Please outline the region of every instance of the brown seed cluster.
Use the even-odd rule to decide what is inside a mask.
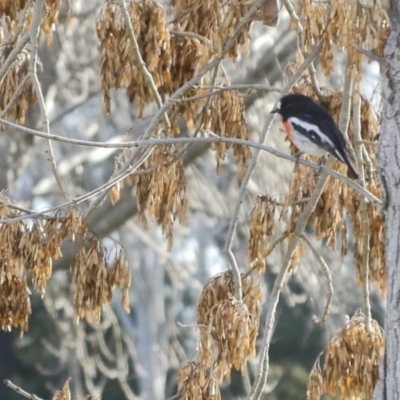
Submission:
[[[78,245],[74,272],[75,288],[74,298],[78,316],[82,317],[86,313],[93,312],[92,321],[98,318],[101,305],[107,301],[111,301],[111,294],[114,286],[119,286],[123,292],[122,302],[126,310],[129,310],[128,290],[130,285],[130,275],[125,255],[121,248],[116,246],[115,259],[110,266],[105,259],[105,252],[99,241],[93,240],[88,250],[83,245],[87,232],[86,225],[80,216],[73,210],[69,210],[68,214],[48,219],[29,219],[20,212],[14,210],[6,198],[2,195],[0,205],[0,219],[6,219],[20,217],[26,218],[13,222],[0,224],[0,325],[2,330],[9,330],[13,327],[18,327],[22,330],[28,330],[28,320],[31,310],[27,277],[31,278],[35,288],[44,295],[48,279],[51,277],[53,260],[57,260],[61,255],[61,247],[64,240],[77,241]]]
[[[365,327],[364,315],[358,311],[353,317],[331,340],[324,352],[325,356],[324,366],[321,372],[319,365],[319,356],[310,375],[307,391],[307,400],[319,400],[322,395],[327,395],[338,396],[341,398],[363,398],[368,399],[372,398],[374,388],[379,378],[379,366],[382,360],[384,352],[384,340],[381,328],[375,320],[372,321],[372,332],[368,334]]]
[[[174,220],[178,217],[182,224],[186,223],[187,213],[187,185],[182,158],[177,154],[177,150],[175,145],[155,147],[150,155],[141,166],[139,171],[151,170],[150,172],[133,176],[133,180],[136,185],[136,196],[139,216],[144,225],[146,226],[147,217],[158,222],[162,227],[163,232],[168,239],[168,248],[171,249],[173,242],[173,226]]]
[[[212,278],[204,287],[197,308],[197,323],[200,329],[200,337],[198,347],[200,362],[190,361],[183,363],[178,374],[178,388],[182,399],[204,399],[217,400],[221,398],[219,386],[224,377],[229,377],[232,367],[244,373],[247,360],[255,355],[255,347],[261,309],[261,293],[259,277],[251,275],[242,275],[242,286],[243,302],[238,302],[234,296],[234,284],[232,272],[228,271]]]
[[[346,220],[350,217],[354,237],[356,238],[355,249],[355,257],[359,282],[362,283],[363,257],[364,248],[363,235],[363,218],[360,209],[360,195],[344,183],[336,179],[329,178],[324,190],[310,218],[309,223],[316,231],[316,237],[320,239],[325,238],[332,249],[336,249],[340,238],[341,252],[342,256],[347,255],[348,248]],[[361,96],[361,134],[368,157],[365,161],[364,166],[366,181],[366,188],[378,198],[382,196],[379,182],[376,163],[376,137],[379,131],[377,116],[370,102],[365,98]],[[384,232],[381,212],[371,203],[367,203],[370,222],[370,264],[369,278],[381,291],[383,295],[386,290],[386,280],[384,238]],[[287,209],[290,210],[287,229],[289,232],[293,230],[299,216],[302,212],[306,203],[299,203],[298,200],[304,199],[310,196],[318,179],[318,172],[300,164],[295,169],[290,187],[289,197],[287,203],[294,204]],[[340,92],[335,92],[320,102],[337,122],[340,112],[342,96]],[[301,85],[294,88],[294,92],[316,97],[311,85]],[[335,160],[334,167],[339,173],[346,174],[347,166]],[[351,117],[348,132],[350,142],[354,143],[353,124]],[[319,162],[318,158],[304,156],[315,162]]]
[[[36,289],[43,294],[52,272],[52,262],[60,257],[61,253],[60,248],[63,240],[68,234],[68,217],[62,221],[56,218],[47,220],[22,220],[0,225],[0,281],[2,297],[0,295],[0,313],[1,329],[9,330],[13,327],[18,327],[23,330],[28,330],[28,318],[31,312],[27,282],[27,275],[30,275]],[[20,213],[8,207],[7,199],[3,197],[0,207],[0,219],[19,217]]]
[[[103,243],[99,238],[95,236],[89,239],[80,239],[78,243],[78,248],[76,254],[74,273],[74,281],[75,285],[74,296],[74,302],[76,309],[76,316],[77,320],[86,317],[92,323],[99,323],[101,315],[102,306],[106,303],[111,301],[112,296],[112,292],[115,286],[119,287],[123,293],[122,303],[126,311],[129,312],[129,290],[131,282],[131,276],[130,271],[125,253],[120,246],[115,245],[115,253],[112,260],[105,248]]]
[[[192,361],[188,361],[183,363],[178,373],[178,388],[181,400],[191,400],[195,399],[210,400],[220,400],[221,398],[219,383],[211,368],[207,368],[196,362]]]
[[[205,122],[205,126],[209,125],[209,129],[222,137],[227,137],[248,140],[249,134],[244,112],[245,112],[243,99],[238,91],[223,91],[212,98],[208,112],[210,119],[209,123]],[[243,178],[247,170],[252,154],[248,146],[226,143],[213,143],[212,147],[215,151],[215,157],[217,161],[217,172],[219,172],[220,162],[225,159],[226,151],[232,147],[239,169],[239,178]]]
[[[18,17],[18,13],[26,7],[26,6],[29,2],[29,0],[18,0],[14,1],[4,0],[0,0],[0,15],[5,15],[9,17],[11,21],[16,21]]]
[[[155,100],[149,85],[142,72],[135,56],[123,13],[119,5],[112,1],[106,1],[99,14],[96,23],[97,33],[100,43],[102,58],[101,80],[106,113],[110,113],[110,88],[126,88],[129,99],[132,102],[136,100],[138,105],[138,117],[142,115],[144,105]],[[161,5],[155,1],[151,0],[140,1],[136,0],[127,0],[127,6],[136,39],[140,47],[140,52],[148,70],[152,74],[155,84],[161,95],[172,92],[172,84],[170,72],[171,62],[170,36],[165,12]]]
[[[238,302],[234,296],[234,285],[232,272],[228,271],[213,278],[206,284],[200,297],[197,309],[198,315],[197,322],[200,329],[200,338],[198,348],[200,360],[200,364],[212,369],[220,381],[225,377],[229,377],[232,367],[243,372],[248,359],[255,356],[255,347],[261,309],[260,305],[262,298],[259,277],[251,275],[242,278],[243,302]]]
[[[27,50],[25,50],[19,54],[5,75],[4,79],[0,87],[0,113],[5,111],[4,118],[12,115],[16,117],[16,122],[20,124],[24,123],[26,113],[28,106],[36,102],[37,100],[31,80],[28,78],[20,89],[18,96],[14,99],[17,89],[21,85],[28,74],[29,64],[29,56]],[[15,45],[15,41],[0,43],[0,65],[2,65],[13,49]],[[7,112],[5,110],[7,106]]]
[[[250,265],[256,269],[258,273],[263,274],[265,271],[265,262],[268,252],[268,244],[271,240],[273,236],[274,222],[275,206],[267,194],[257,196],[251,213],[250,230],[250,235],[249,239],[248,250]]]
[[[209,0],[198,2],[193,2],[190,0],[172,0],[171,3],[175,13],[175,23],[180,30],[196,33],[210,40],[212,45],[212,52],[221,54],[223,50],[223,46],[226,40],[232,33],[238,23],[248,9],[248,5],[238,0],[223,1],[219,0]],[[246,51],[247,50],[249,39],[249,35],[250,21],[239,35],[236,42],[229,51],[229,55],[232,59],[236,59],[238,55],[238,47],[243,44]]]
[[[5,36],[6,41],[12,40],[13,42],[19,35],[21,30],[26,31],[29,27],[32,21],[33,3],[27,0],[15,0],[17,1],[0,0],[0,15],[5,17],[3,21],[4,23],[0,28],[0,44]],[[58,23],[58,18],[61,0],[46,0],[41,24],[41,28],[47,37],[47,44],[52,46],[52,29],[54,25]],[[20,18],[24,18],[24,20],[19,20]]]
[[[30,294],[27,286],[26,277],[19,277],[9,274],[6,275],[1,269],[0,274],[0,326],[3,331],[11,331],[12,327],[19,328],[24,331],[28,331],[28,318],[31,313]]]
[[[349,54],[349,63],[348,72],[357,80],[361,80],[362,74],[361,64],[363,55],[355,48],[359,46],[369,51],[373,51],[381,56],[389,33],[389,19],[385,10],[378,1],[370,5],[365,2],[350,2],[339,0],[332,0],[327,4],[314,0],[299,1],[299,14],[303,18],[304,38],[304,43],[307,51],[310,52],[313,45],[322,42],[323,47],[319,57],[324,73],[329,76],[335,64],[334,60],[335,54],[333,44],[338,51]]]

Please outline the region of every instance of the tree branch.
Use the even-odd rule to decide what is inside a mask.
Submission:
[[[42,399],[35,395],[27,392],[13,383],[9,380],[5,379],[4,382],[5,386],[9,387],[10,388],[22,396],[31,400],[42,400]]]
[[[37,63],[38,39],[43,10],[45,4],[45,0],[36,0],[34,5],[33,12],[32,23],[29,29],[30,49],[29,74],[33,84],[38,99],[43,127],[47,134],[50,134],[50,126],[44,99],[39,81],[37,75]],[[69,200],[58,173],[51,140],[49,138],[47,141],[49,149],[48,150],[48,161],[64,201]]]
[[[331,304],[333,296],[333,289],[332,278],[329,267],[320,253],[316,249],[307,235],[303,233],[302,237],[308,245],[321,267],[323,271],[327,283],[328,293],[326,303],[323,314],[320,318],[315,317],[314,322],[321,325],[324,324],[329,313],[330,304]]]
[[[371,311],[369,287],[369,267],[370,245],[370,222],[368,212],[368,207],[365,198],[361,195],[360,202],[360,209],[362,221],[362,272],[363,310],[365,317],[365,325],[368,333],[372,333],[371,318]],[[359,182],[361,186],[366,187],[363,159],[363,146],[361,142],[361,99],[360,94],[357,90],[354,94],[355,99],[353,109],[353,125],[355,141],[355,153],[360,173]]]

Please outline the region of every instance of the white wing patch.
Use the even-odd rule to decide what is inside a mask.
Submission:
[[[333,150],[335,146],[331,140],[319,129],[319,127],[313,124],[304,121],[296,117],[291,117],[290,120],[292,123],[310,132],[310,136],[314,135],[318,138],[320,142]]]

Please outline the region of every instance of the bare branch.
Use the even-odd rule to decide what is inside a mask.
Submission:
[[[314,319],[314,322],[321,325],[324,324],[329,313],[330,304],[331,304],[333,296],[333,290],[332,277],[330,273],[330,269],[322,256],[317,250],[314,246],[311,241],[306,234],[303,233],[302,237],[310,248],[315,257],[318,261],[323,271],[326,281],[328,290],[328,294],[324,311],[321,317]]]
[[[38,38],[44,5],[45,5],[45,0],[36,0],[33,10],[32,24],[29,29],[30,45],[29,75],[33,83],[40,108],[41,117],[43,125],[43,129],[50,135],[50,126],[44,99],[39,81],[37,75],[37,62],[38,58],[37,54],[38,48]],[[49,138],[47,141],[49,149],[48,152],[48,160],[52,171],[62,196],[65,201],[69,200],[58,173],[51,140]]]
[[[170,34],[177,36],[189,37],[194,38],[200,41],[205,43],[206,45],[211,46],[211,41],[207,38],[194,32],[170,30]]]
[[[5,386],[9,387],[10,388],[22,396],[31,400],[42,400],[42,399],[35,395],[27,392],[13,383],[9,380],[5,379],[4,382]]]
[[[362,261],[363,267],[362,272],[363,310],[365,317],[365,325],[368,333],[372,333],[371,318],[371,311],[369,285],[369,267],[370,245],[370,222],[368,212],[368,207],[365,198],[361,196],[360,201],[360,210],[362,218],[362,237],[363,241],[362,250]],[[361,98],[360,94],[357,90],[354,94],[353,117],[353,127],[356,144],[355,149],[355,153],[360,172],[359,183],[364,187],[366,187],[363,158],[363,146],[361,142]]]

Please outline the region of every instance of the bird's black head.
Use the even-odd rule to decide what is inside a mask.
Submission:
[[[282,116],[283,120],[287,120],[289,117],[294,115],[301,111],[307,110],[311,108],[312,109],[318,106],[311,97],[300,94],[290,94],[282,97],[279,101],[275,107],[270,113],[278,113]]]

